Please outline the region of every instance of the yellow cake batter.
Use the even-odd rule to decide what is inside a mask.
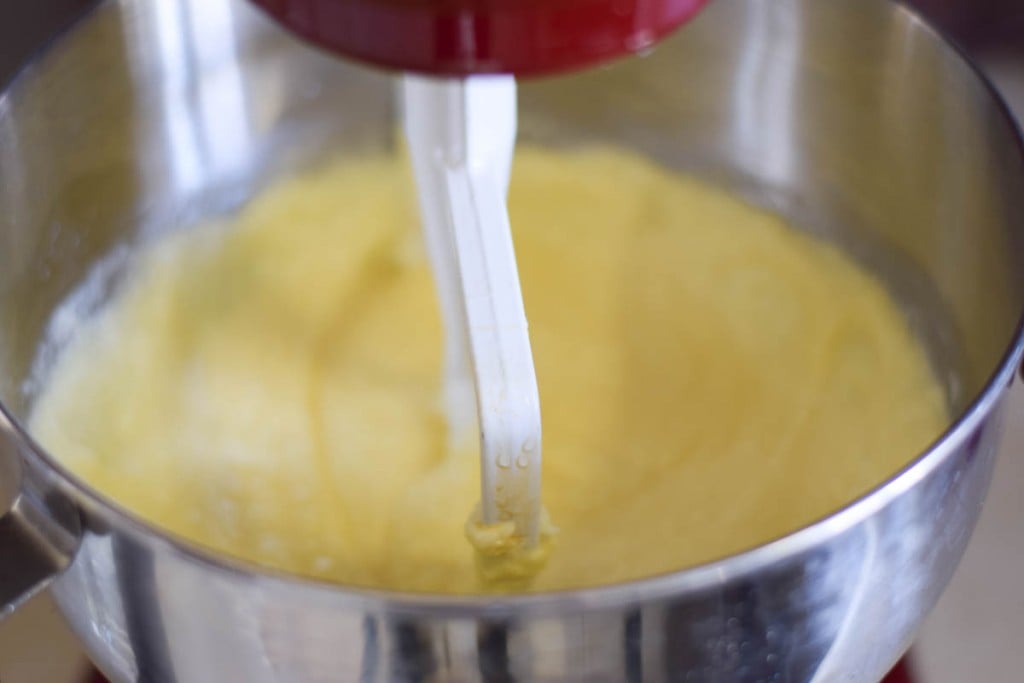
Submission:
[[[879,284],[832,249],[787,228],[779,219],[697,181],[669,173],[624,150],[551,151],[526,148],[516,154],[510,209],[541,394],[544,436],[543,498],[559,533],[546,567],[532,584],[538,590],[595,585],[669,571],[749,548],[817,519],[882,481],[936,438],[946,418],[942,393],[901,315]],[[82,327],[53,367],[30,422],[35,435],[87,481],[147,519],[203,545],[280,569],[360,585],[424,591],[469,592],[480,590],[464,525],[480,494],[476,453],[445,453],[445,425],[439,410],[440,323],[403,158],[352,161],[281,184],[254,200],[228,225],[202,225],[140,250],[122,289],[108,307]]]

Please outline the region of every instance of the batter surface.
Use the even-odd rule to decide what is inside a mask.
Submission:
[[[628,152],[600,149],[563,153],[523,147],[516,155],[510,209],[541,394],[544,435],[543,499],[559,532],[549,562],[533,583],[536,590],[586,586],[657,574],[721,557],[783,535],[845,504],[903,466],[941,432],[946,418],[942,393],[900,313],[879,284],[831,248],[789,229],[781,220],[702,183],[667,172]],[[439,398],[441,332],[428,261],[421,246],[412,190],[402,158],[350,161],[276,186],[251,202],[230,224],[197,226],[139,250],[119,291],[105,308],[82,325],[47,374],[29,425],[41,442],[96,488],[158,525],[206,546],[279,569],[360,585],[421,591],[470,592],[481,590],[463,526],[480,495],[476,452],[448,453]]]

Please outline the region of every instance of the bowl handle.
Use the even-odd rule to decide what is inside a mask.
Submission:
[[[41,474],[29,467],[21,455],[19,445],[24,443],[5,415],[0,415],[0,511],[5,511],[0,518],[0,621],[10,615],[18,606],[43,589],[70,564],[80,543],[80,522],[78,512],[68,497],[57,489],[52,475]]]

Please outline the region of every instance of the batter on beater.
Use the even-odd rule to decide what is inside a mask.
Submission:
[[[780,219],[701,182],[663,170],[627,150],[553,151],[523,146],[516,154],[509,204],[540,389],[545,446],[542,497],[559,534],[532,591],[600,585],[680,569],[761,544],[828,514],[885,479],[928,445],[946,423],[943,394],[904,319],[881,285],[835,250],[787,227]],[[120,289],[105,308],[86,322],[46,373],[29,425],[36,437],[82,478],[141,517],[204,546],[274,568],[349,584],[401,590],[468,593],[481,591],[464,525],[480,493],[476,452],[448,452],[438,396],[441,333],[429,265],[422,247],[404,158],[354,160],[282,183],[258,197],[228,223],[197,226],[140,248]]]

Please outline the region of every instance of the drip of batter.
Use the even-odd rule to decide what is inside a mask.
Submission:
[[[898,309],[879,284],[832,248],[789,229],[780,219],[695,180],[667,172],[624,150],[554,151],[524,147],[516,153],[510,209],[541,394],[545,435],[544,502],[560,530],[547,564],[530,585],[531,591],[593,586],[675,570],[752,547],[820,518],[882,481],[924,448],[946,423],[942,393]],[[145,518],[203,546],[283,570],[361,586],[452,593],[483,591],[465,533],[466,515],[479,497],[477,452],[448,452],[439,396],[440,323],[404,158],[351,161],[280,184],[254,200],[228,224],[198,226],[139,249],[119,291],[102,311],[84,323],[49,371],[29,424],[36,437],[86,481]]]

